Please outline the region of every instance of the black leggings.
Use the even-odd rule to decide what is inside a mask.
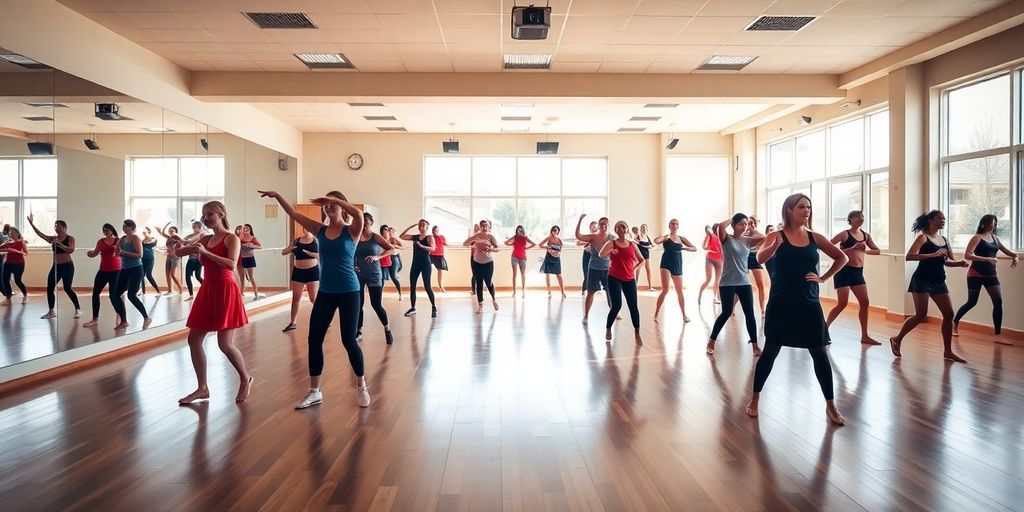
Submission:
[[[432,307],[435,307],[435,303],[434,294],[431,285],[431,281],[432,267],[429,262],[421,264],[414,264],[411,269],[410,274],[410,289],[409,294],[411,307],[415,309],[416,301],[416,295],[417,281],[422,274],[423,279],[424,289],[431,303]]]
[[[994,286],[984,286],[991,299],[992,303],[992,314],[994,330],[995,334],[1001,334],[1001,323],[1003,314],[1002,305],[1001,287],[998,285]],[[973,308],[977,304],[981,289],[979,288],[972,289],[968,288],[968,301],[960,307],[954,318],[954,323],[959,323],[963,316]]]
[[[203,281],[201,274],[202,269],[202,265],[199,260],[188,258],[185,267],[185,278],[188,291],[191,296],[193,293],[193,289],[192,276],[194,275],[200,285]]]
[[[6,298],[10,299],[13,294],[13,289],[10,285],[10,281],[13,275],[14,283],[18,286],[23,296],[27,296],[27,290],[25,285],[21,279],[25,269],[25,263],[8,263],[3,264],[2,279],[4,284],[3,293]]]
[[[148,315],[143,304],[137,295],[139,291],[143,276],[143,266],[137,266],[121,270],[116,283],[116,287],[112,296],[116,295],[121,302],[122,312],[125,308],[121,295],[127,292],[127,296],[130,303],[136,308],[143,318],[148,318]],[[122,314],[122,321],[126,321],[126,317]]]
[[[110,285],[108,290],[110,301],[117,315],[123,320],[125,319],[125,306],[123,301],[120,296],[115,293],[118,281],[120,270],[108,271],[99,270],[95,275],[92,296],[92,301],[93,319],[99,319],[100,298],[100,294],[106,286]]]
[[[398,271],[395,265],[393,265],[386,267],[382,267],[382,287],[390,279],[394,285],[398,293],[401,295],[402,288],[400,282],[398,278]]]
[[[75,269],[73,262],[67,262],[53,265],[48,276],[47,285],[47,300],[50,311],[55,308],[56,300],[55,288],[58,283],[63,282],[63,289],[72,302],[76,310],[80,309],[79,299],[73,289],[73,281]]]
[[[364,373],[364,363],[363,354],[357,342],[356,336],[360,305],[360,295],[358,291],[342,293],[332,293],[318,292],[310,316],[308,339],[308,364],[310,376],[319,376],[323,373],[324,361],[323,343],[328,328],[332,321],[337,310],[340,318],[340,329],[342,343],[348,354],[349,360],[354,372],[357,377],[362,377]]]
[[[363,312],[363,307],[365,303],[365,295],[364,290],[369,288],[370,301],[371,305],[382,325],[387,327],[389,322],[386,311],[382,305],[382,296],[383,286],[373,286],[360,278],[360,308],[358,318],[358,331],[362,329],[364,317]]]
[[[583,250],[582,263],[582,271],[583,275],[582,286],[582,290],[586,291],[588,287],[588,281],[589,267],[592,255],[588,248],[585,247]]]
[[[610,300],[611,306],[607,317],[606,328],[610,330],[622,306],[622,296],[624,296],[630,312],[631,319],[634,329],[639,330],[640,326],[640,317],[638,307],[637,291],[635,278],[634,280],[623,281],[609,275],[607,294]]]
[[[825,399],[834,400],[832,369],[826,349],[822,346],[807,349],[811,355],[815,375]],[[754,375],[753,392],[760,393],[773,367],[776,358],[781,350],[781,346],[775,345],[766,345],[756,364]],[[723,306],[726,304],[723,297]]]
[[[152,273],[155,263],[155,258],[142,259],[143,276],[141,280],[141,289],[144,294],[146,290],[146,281],[148,280],[156,291],[156,293],[160,293],[159,287]]]
[[[743,312],[745,319],[747,331],[750,343],[756,343],[757,337],[757,327],[754,315],[753,302],[753,294],[751,285],[742,285],[738,286],[720,286],[720,295],[722,310],[715,322],[709,340],[716,340],[720,332],[731,315],[734,308],[734,296],[738,296]]]
[[[473,275],[473,279],[472,283],[479,303],[483,303],[483,288],[486,286],[493,302],[495,299],[495,288],[493,282],[494,262],[481,263],[471,260],[471,267]]]

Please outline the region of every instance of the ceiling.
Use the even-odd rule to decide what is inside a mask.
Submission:
[[[66,108],[38,107],[30,106],[23,102],[7,101],[0,101],[0,127],[10,130],[32,134],[51,133],[98,133],[152,133],[146,128],[155,128],[166,127],[178,133],[192,133],[205,130],[206,126],[190,119],[167,111],[157,106],[145,102],[117,100],[121,114],[133,120],[107,121],[96,118],[94,114],[94,102],[62,102],[59,97],[55,100]],[[23,117],[43,116],[52,118],[56,121],[30,121]],[[50,97],[31,101],[50,102]]]
[[[58,0],[70,8],[187,69],[198,71],[307,71],[291,54],[299,52],[343,52],[361,72],[501,72],[503,53],[543,53],[553,55],[551,71],[557,73],[688,73],[712,55],[747,55],[759,57],[740,73],[842,73],[1006,2],[1002,0],[554,0],[551,32],[544,42],[513,41],[510,37],[510,0]],[[243,11],[305,12],[319,28],[314,30],[261,30],[242,15]],[[814,15],[820,17],[798,32],[744,32],[744,28],[760,14]]]

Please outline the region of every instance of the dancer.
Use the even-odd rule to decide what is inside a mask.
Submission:
[[[392,254],[381,259],[382,275],[382,281],[386,284],[387,279],[390,279],[398,292],[398,300],[402,301],[402,289],[398,275],[402,268],[402,261],[398,252],[403,246],[400,240],[394,234],[394,229],[385,224],[380,227],[380,234],[394,249]]]
[[[848,256],[848,264],[835,274],[834,284],[837,294],[837,304],[828,314],[826,324],[829,327],[847,305],[851,291],[857,299],[859,308],[858,314],[861,332],[860,343],[868,345],[880,345],[881,343],[871,338],[868,333],[869,300],[868,289],[863,273],[865,255],[877,255],[881,252],[869,234],[861,229],[864,222],[863,211],[854,210],[848,213],[847,219],[851,228],[835,235],[830,242],[837,245]],[[770,275],[774,276],[774,270],[770,267]],[[766,264],[773,263],[770,259]]]
[[[54,224],[55,235],[47,235],[37,228],[34,223],[34,217],[31,213],[27,218],[30,226],[40,238],[51,244],[53,252],[53,264],[47,279],[47,294],[48,312],[40,318],[45,319],[56,318],[56,296],[55,292],[57,284],[63,282],[63,289],[75,308],[74,318],[79,318],[81,314],[81,309],[78,297],[73,288],[73,282],[75,269],[72,256],[76,248],[76,241],[74,237],[68,234],[68,230],[66,222],[62,220],[56,220]]]
[[[702,247],[706,251],[705,266],[706,279],[700,287],[698,294],[698,305],[700,305],[703,292],[712,282],[712,274],[714,274],[714,284],[712,288],[713,296],[713,303],[718,304],[719,302],[721,277],[723,266],[723,257],[721,240],[717,236],[719,225],[715,224],[712,226],[705,225],[705,239]]]
[[[525,296],[526,262],[527,255],[525,251],[537,245],[525,235],[525,231],[524,226],[520,225],[516,227],[514,236],[507,239],[504,243],[507,246],[513,246],[513,250],[511,255],[513,299],[516,295],[516,281],[517,275],[521,276],[521,287],[523,299]]]
[[[476,294],[475,285],[477,277],[475,268],[473,265],[473,252],[474,250],[472,246],[469,247],[470,252],[471,276],[471,281],[469,289],[469,295],[472,296]],[[472,235],[470,236],[477,234],[480,230],[480,224],[472,224]]]
[[[582,276],[581,295],[586,295],[588,286],[588,276],[592,254],[590,250],[589,251],[590,243],[577,239],[576,245],[582,248],[583,252],[582,257]],[[589,223],[589,234],[596,234],[598,231],[598,224],[595,220]]]
[[[763,239],[747,237],[748,216],[738,212],[731,218],[718,223],[718,238],[723,248],[723,273],[719,289],[722,309],[715,322],[705,350],[709,356],[714,354],[717,337],[734,310],[734,298],[738,297],[743,310],[748,337],[754,357],[758,357],[762,354],[757,342],[757,327],[753,309],[753,295],[747,268],[747,260],[751,246],[758,245]],[[732,226],[733,233],[729,234],[726,226]]]
[[[177,275],[180,259],[175,253],[176,248],[179,246],[182,240],[178,235],[178,230],[168,222],[163,228],[157,227],[156,229],[158,234],[165,238],[165,249],[166,254],[165,265],[165,278],[167,285],[167,291],[163,293],[165,296],[172,294],[172,283],[177,285],[179,294],[183,293],[181,283]],[[190,298],[185,300],[191,300],[191,289],[190,292]]]
[[[894,357],[901,358],[901,344],[905,336],[927,317],[929,298],[936,303],[942,316],[941,330],[944,347],[943,359],[966,364],[966,360],[954,353],[951,345],[953,318],[953,311],[948,289],[945,281],[946,277],[944,267],[968,267],[968,262],[954,258],[946,238],[937,233],[945,226],[945,215],[939,210],[933,210],[918,217],[912,225],[912,232],[919,233],[906,255],[907,261],[918,261],[918,265],[912,276],[908,291],[912,294],[915,314],[905,320],[898,334],[889,340]]]
[[[967,276],[968,298],[966,303],[958,309],[953,321],[952,336],[958,336],[958,325],[963,316],[976,305],[983,286],[991,298],[993,324],[996,344],[1012,345],[1011,341],[1001,336],[1002,308],[1001,286],[997,276],[997,255],[1000,250],[1011,258],[1010,268],[1016,268],[1018,261],[1018,254],[1008,249],[995,234],[998,226],[998,218],[991,214],[986,214],[981,219],[975,234],[968,243],[965,253],[965,259],[971,261]]]
[[[0,230],[0,245],[2,245],[10,240],[9,232],[11,228],[10,224],[3,224]],[[0,295],[4,295],[5,299],[8,292],[8,283],[4,282],[0,279]],[[6,253],[5,251],[0,250],[0,277],[2,274]]]
[[[555,275],[557,279],[562,299],[566,298],[564,287],[563,279],[561,275],[561,265],[560,256],[563,244],[562,239],[558,236],[560,233],[560,227],[556,225],[551,228],[547,237],[539,243],[539,247],[546,250],[542,266],[542,271],[545,275],[545,280],[548,298],[551,298],[550,283],[550,279],[551,275]]]
[[[363,212],[348,201],[341,192],[332,191],[321,197],[309,201],[321,206],[328,224],[312,219],[298,212],[275,191],[259,191],[261,196],[275,199],[292,219],[311,232],[315,231],[319,247],[319,258],[321,270],[320,288],[311,313],[308,338],[310,390],[294,408],[303,409],[322,403],[323,399],[320,387],[324,363],[323,343],[327,330],[336,314],[340,320],[341,339],[357,381],[358,406],[366,408],[371,404],[371,400],[365,378],[364,356],[356,338],[360,304],[358,277],[354,269],[356,242],[363,230]]]
[[[643,263],[648,283],[648,291],[654,291],[658,289],[653,286],[651,276],[650,251],[653,244],[648,232],[648,228],[647,224],[641,224],[635,238],[637,242],[641,255],[644,259]]]
[[[122,228],[124,234],[118,242],[116,253],[121,259],[121,267],[116,284],[111,294],[112,298],[115,294],[121,302],[122,311],[124,311],[124,304],[121,296],[127,292],[128,300],[144,318],[143,328],[148,327],[151,321],[142,302],[138,297],[139,289],[143,279],[142,246],[142,239],[135,233],[136,223],[130,219],[125,219]],[[120,330],[128,327],[127,317],[122,313],[120,322],[114,330]]]
[[[634,330],[636,344],[641,344],[640,327],[640,319],[635,278],[637,269],[642,265],[644,260],[635,241],[631,241],[626,238],[628,227],[624,221],[618,221],[614,227],[617,239],[612,239],[605,242],[599,253],[599,257],[611,259],[607,275],[608,288],[607,293],[612,303],[606,321],[606,332],[605,339],[609,342],[612,338],[612,327],[622,306],[622,297],[624,296],[630,312],[631,320]]]
[[[766,274],[762,265],[758,263],[756,255],[759,248],[758,246],[752,246],[748,256],[747,269],[754,278],[754,282],[758,291],[758,297],[759,307],[762,318],[764,318],[766,297],[765,294],[765,281]],[[759,238],[763,239],[765,235],[757,230],[758,219],[754,216],[749,217],[748,231],[746,235],[749,238]]]
[[[776,272],[767,307],[765,323],[765,348],[755,367],[752,397],[746,408],[746,413],[752,417],[758,416],[760,394],[773,367],[774,362],[783,346],[807,349],[812,357],[814,372],[826,402],[826,416],[835,425],[844,425],[845,421],[834,403],[832,370],[826,346],[830,338],[819,300],[819,283],[824,282],[841,270],[847,262],[847,256],[821,234],[811,231],[812,209],[809,197],[800,193],[789,196],[783,203],[782,212],[785,228],[772,234],[762,242],[757,257],[758,262],[763,263],[772,257],[776,258]],[[833,260],[833,266],[823,275],[818,275],[819,249]],[[723,295],[723,306],[728,303]]]
[[[22,280],[25,267],[25,256],[28,252],[27,245],[20,231],[12,226],[9,230],[10,239],[0,245],[0,250],[6,251],[6,258],[1,277],[4,284],[3,293],[5,298],[0,305],[8,305],[12,303],[13,290],[10,284],[12,277],[22,294],[22,304],[26,304],[28,296],[26,287]]]
[[[147,225],[144,229],[144,238],[142,238],[142,246],[143,252],[142,256],[143,278],[141,282],[141,293],[146,294],[146,281],[148,280],[155,290],[158,295],[161,293],[158,285],[152,273],[155,263],[155,256],[154,249],[157,245],[157,241],[152,235],[152,230]]]
[[[599,253],[606,243],[616,239],[616,235],[608,233],[608,217],[601,217],[598,222],[596,233],[586,235],[582,234],[580,229],[586,214],[581,214],[576,227],[575,234],[577,240],[588,244],[587,250],[591,252],[586,280],[587,284],[587,293],[585,301],[584,317],[582,323],[587,324],[594,294],[601,289],[605,289],[609,306],[611,306],[611,299],[608,290],[608,275],[610,260],[607,255],[601,257]]]
[[[258,285],[254,278],[254,272],[257,265],[254,251],[262,249],[262,245],[254,234],[253,227],[248,223],[243,225],[241,236],[239,237],[241,242],[240,270],[241,284],[240,292],[244,295],[246,278],[252,284],[254,300],[259,299]]]
[[[435,250],[430,253],[430,260],[432,264],[437,271],[437,281],[440,292],[447,293],[443,285],[443,273],[449,269],[445,257],[446,238],[439,234],[439,226],[434,225],[431,232],[436,246]]]
[[[99,239],[93,249],[86,253],[89,258],[100,257],[99,269],[95,275],[91,301],[92,309],[92,319],[82,326],[89,327],[97,325],[99,318],[100,294],[104,288],[108,288],[109,299],[118,318],[115,325],[120,325],[126,317],[124,303],[120,296],[115,293],[121,266],[121,258],[116,252],[119,239],[116,229],[110,223],[105,223],[102,227],[103,238]]]
[[[195,277],[196,281],[201,285],[203,281],[202,272],[202,265],[197,255],[191,255],[186,259],[185,272],[185,279],[189,294],[189,298],[185,299],[187,301],[193,299],[193,287],[192,278]],[[192,241],[202,237],[204,235],[202,223],[197,221],[191,221],[192,233],[185,237],[185,241]],[[179,282],[179,294],[181,292]],[[175,265],[177,267],[177,259]]]
[[[463,245],[470,248],[472,253],[471,263],[473,279],[473,286],[478,302],[476,313],[482,313],[483,305],[483,286],[487,287],[491,296],[493,307],[496,312],[500,308],[495,296],[495,288],[492,280],[494,270],[493,253],[498,252],[498,244],[496,238],[490,233],[491,225],[488,220],[481,220],[478,225],[478,230],[465,241]]]
[[[320,269],[318,265],[319,252],[317,239],[312,233],[303,227],[302,234],[289,245],[282,250],[281,255],[293,255],[290,288],[292,293],[289,323],[281,332],[289,332],[296,329],[296,320],[303,291],[305,289],[310,303],[315,303],[320,277]]]
[[[197,253],[206,272],[206,282],[199,290],[186,323],[189,329],[188,343],[197,380],[197,389],[179,400],[179,404],[184,405],[210,398],[206,372],[206,356],[203,344],[208,333],[216,332],[219,347],[239,375],[240,383],[235,399],[236,403],[245,401],[250,395],[254,380],[252,374],[247,370],[243,355],[233,343],[234,330],[247,324],[248,319],[238,286],[234,279],[234,271],[240,252],[241,243],[238,237],[230,232],[226,209],[220,201],[209,201],[202,206],[202,223],[213,232],[177,248],[176,253],[179,257]]]
[[[358,239],[358,243],[355,250],[355,269],[358,274],[359,281],[360,307],[357,330],[357,340],[361,339],[364,315],[363,308],[365,301],[365,289],[369,289],[371,305],[385,331],[386,344],[391,345],[394,340],[389,325],[387,314],[382,304],[383,276],[379,262],[384,255],[389,255],[394,252],[394,247],[381,236],[373,232],[372,228],[375,218],[369,213],[364,213],[363,229]]]
[[[410,272],[410,307],[403,316],[409,317],[416,314],[416,289],[418,279],[422,274],[424,289],[432,305],[432,317],[437,317],[437,310],[433,291],[431,285],[431,267],[429,255],[436,247],[432,236],[428,234],[429,222],[424,219],[420,219],[417,224],[409,225],[398,238],[405,240],[413,241],[413,260]],[[412,235],[407,233],[414,228],[418,228],[418,235]]]
[[[671,219],[669,223],[669,234],[656,237],[655,242],[663,245],[664,251],[661,258],[660,273],[662,288],[657,300],[654,316],[657,320],[663,303],[668,292],[670,280],[676,292],[677,299],[684,322],[690,321],[685,311],[685,301],[683,295],[683,285],[682,281],[683,267],[682,251],[697,252],[691,242],[677,233],[679,225],[678,219]]]

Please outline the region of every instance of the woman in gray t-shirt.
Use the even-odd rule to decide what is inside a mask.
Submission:
[[[748,218],[745,214],[737,213],[732,218],[719,223],[717,235],[722,242],[723,266],[720,290],[722,309],[714,324],[706,349],[708,355],[714,354],[716,340],[725,323],[732,314],[734,307],[734,297],[738,297],[744,314],[747,332],[755,357],[759,356],[761,351],[757,344],[757,329],[753,305],[753,294],[748,275],[747,262],[751,247],[757,246],[763,240],[763,236],[749,236],[745,234],[748,226]],[[728,227],[732,228],[732,233],[728,233]]]

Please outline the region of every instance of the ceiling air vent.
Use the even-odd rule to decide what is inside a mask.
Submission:
[[[50,67],[37,61],[11,51],[1,48],[0,49],[0,59],[29,69],[50,69]]]
[[[298,53],[292,54],[310,69],[354,69],[354,65],[341,53]]]
[[[363,102],[351,102],[347,104],[353,107],[381,107],[385,106],[381,103]]]
[[[548,54],[504,54],[504,69],[515,70],[541,69],[543,70],[550,69],[552,55]]]
[[[501,119],[503,121],[531,121],[532,117],[530,116],[502,116]]]
[[[45,108],[67,108],[67,106],[63,104],[59,103],[24,103],[27,105],[32,107]]]
[[[244,15],[261,29],[315,29],[317,28],[305,14],[301,13],[267,12],[245,12]]]
[[[798,31],[817,18],[813,16],[784,16],[766,15],[758,18],[745,28],[746,31]]]
[[[395,121],[397,117],[393,116],[363,116],[365,120],[372,121]]]
[[[707,61],[697,68],[697,70],[732,71],[741,70],[756,59],[758,57],[752,56],[731,56],[733,55],[719,56],[716,55],[707,60]]]
[[[383,132],[407,132],[406,128],[402,127],[378,127],[378,131]]]
[[[629,121],[651,122],[660,120],[662,118],[659,116],[634,116],[629,119]]]
[[[44,116],[26,116],[22,118],[31,121],[53,121],[53,118]]]
[[[648,103],[643,106],[643,108],[649,108],[666,109],[678,107],[678,103]]]
[[[617,130],[619,132],[642,132],[646,130],[646,128],[640,127],[622,127]]]

